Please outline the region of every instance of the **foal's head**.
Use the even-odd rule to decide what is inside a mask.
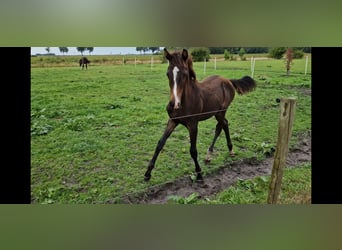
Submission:
[[[169,80],[170,90],[170,100],[169,104],[172,108],[177,109],[181,108],[181,103],[182,97],[186,84],[188,84],[190,80],[190,72],[189,65],[189,58],[188,51],[184,48],[182,52],[175,52],[170,54],[165,47],[164,49],[164,54],[166,58],[169,62],[169,66],[167,70],[167,76]],[[191,63],[192,66],[192,60]]]

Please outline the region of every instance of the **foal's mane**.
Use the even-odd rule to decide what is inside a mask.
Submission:
[[[193,68],[193,63],[191,55],[189,55],[187,59],[187,63],[190,76],[190,79],[196,80],[196,74]]]

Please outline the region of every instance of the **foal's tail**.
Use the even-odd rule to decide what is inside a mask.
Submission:
[[[248,76],[244,76],[243,78],[239,79],[232,79],[230,80],[235,88],[238,94],[242,95],[249,92],[254,91],[256,87],[256,81],[250,77]]]

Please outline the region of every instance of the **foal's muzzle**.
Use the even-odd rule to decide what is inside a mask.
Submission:
[[[175,109],[176,109],[176,110],[181,108],[181,103],[179,102],[176,103],[172,101],[170,101],[168,105],[170,108]]]

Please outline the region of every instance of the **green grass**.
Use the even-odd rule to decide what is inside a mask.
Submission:
[[[157,143],[163,133],[168,117],[165,109],[169,96],[169,89],[165,73],[168,64],[129,64],[125,65],[95,64],[82,71],[77,64],[64,66],[58,65],[41,67],[32,59],[31,80],[31,189],[32,203],[66,203],[70,204],[120,202],[120,197],[131,192],[140,192],[151,186],[170,181],[193,172],[194,165],[189,153],[188,131],[180,125],[168,140],[157,160],[151,181],[146,184],[143,180],[143,175]],[[256,91],[244,96],[237,95],[227,113],[236,156],[234,160],[253,157],[261,160],[268,151],[275,147],[277,136],[279,109],[276,98],[293,96],[297,98],[296,114],[290,147],[297,142],[298,136],[311,130],[311,96],[305,92],[311,88],[311,72],[304,76],[305,59],[295,61],[291,74],[287,78],[283,60],[256,61],[254,78],[259,82]],[[206,75],[217,74],[230,78],[239,78],[245,75],[250,75],[250,61],[231,61],[217,62],[216,71],[212,61],[207,63],[206,73],[203,72],[203,63],[197,62],[193,64],[199,80]],[[200,123],[197,145],[201,164],[214,133],[216,123],[213,118]],[[222,134],[215,146],[215,156],[209,166],[202,165],[204,176],[231,162]]]

